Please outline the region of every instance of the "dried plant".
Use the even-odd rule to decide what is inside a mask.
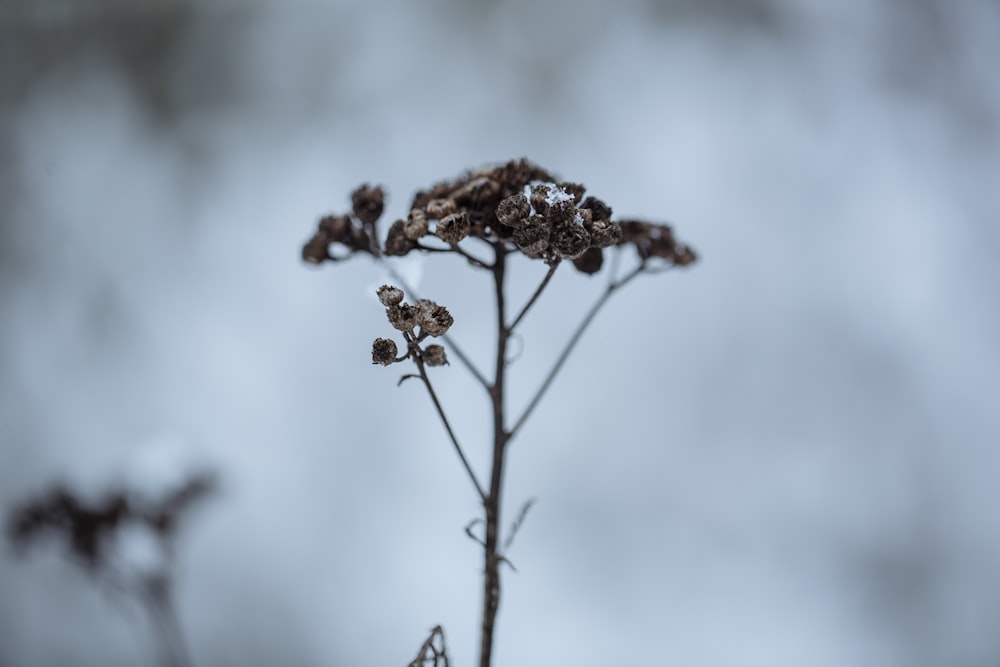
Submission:
[[[111,488],[97,502],[90,502],[60,484],[14,508],[9,514],[7,528],[9,542],[20,552],[49,536],[63,542],[64,555],[83,570],[109,595],[138,603],[148,614],[155,636],[158,663],[164,667],[188,667],[190,661],[174,606],[172,590],[174,555],[181,520],[217,488],[215,475],[203,472],[192,475],[174,489],[157,498],[150,498],[135,490]],[[121,554],[123,535],[136,528],[154,540],[160,558],[151,562],[131,563]]]
[[[511,563],[504,556],[531,503],[525,505],[502,541],[500,520],[506,450],[541,400],[590,323],[612,294],[639,276],[690,265],[697,258],[692,249],[676,240],[669,226],[634,220],[613,220],[611,207],[601,200],[586,195],[583,185],[561,181],[544,169],[523,159],[490,168],[468,172],[457,180],[442,182],[416,194],[406,215],[391,224],[383,241],[376,226],[386,203],[382,188],[363,185],[352,193],[352,214],[323,216],[314,235],[302,248],[302,259],[313,264],[342,261],[361,253],[386,264],[398,285],[384,285],[377,291],[390,325],[402,339],[402,346],[388,336],[375,339],[371,351],[373,363],[382,366],[411,362],[417,370],[400,378],[420,378],[482,507],[482,515],[466,527],[467,534],[482,546],[484,566],[480,667],[490,666],[497,613],[501,594],[500,565]],[[602,270],[606,252],[619,254],[628,248],[635,252],[634,266],[619,275],[617,260],[609,271],[608,281],[591,308],[587,311],[521,414],[512,419],[508,412],[505,392],[509,361],[508,344],[529,311],[534,307],[558,268],[569,263],[582,274],[593,275]],[[448,334],[456,320],[445,306],[418,297],[387,264],[390,259],[414,253],[460,255],[471,269],[492,275],[496,324],[496,346],[491,377],[480,371]],[[428,368],[447,365],[451,353],[483,388],[492,409],[492,469],[485,484],[472,468],[432,384]],[[510,316],[505,285],[513,255],[522,255],[547,267],[534,293]],[[434,629],[412,664],[448,664],[440,625]],[[481,525],[481,536],[472,530]]]

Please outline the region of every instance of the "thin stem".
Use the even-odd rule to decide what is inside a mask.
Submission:
[[[497,344],[495,366],[495,380],[489,391],[493,408],[494,428],[493,457],[489,494],[484,502],[485,518],[483,600],[480,667],[490,667],[495,623],[500,601],[500,578],[499,567],[504,558],[497,552],[500,541],[499,527],[504,465],[504,453],[509,434],[505,429],[505,391],[506,353],[510,330],[506,325],[504,284],[507,251],[502,241],[494,245],[496,260],[493,266],[496,306]]]
[[[170,595],[169,582],[165,573],[148,576],[140,585],[142,588],[141,597],[147,608],[157,638],[161,667],[189,667],[190,662]]]
[[[552,261],[546,274],[538,287],[528,301],[514,320],[507,328],[508,333],[512,332],[517,326],[537,300],[551,279],[561,261],[559,258]]]
[[[614,292],[625,285],[646,269],[645,263],[641,263],[619,280],[610,282],[602,294],[586,314],[572,335],[553,366],[531,400],[523,413],[510,430],[510,439],[514,436],[535,409],[580,339],[596,315]]]
[[[486,501],[487,496],[471,467],[443,409],[433,388],[425,369],[423,361],[419,355],[414,355],[413,358],[418,368],[420,376],[424,383],[441,420],[461,461],[481,500]]]

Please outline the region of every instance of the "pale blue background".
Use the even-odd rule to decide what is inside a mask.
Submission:
[[[402,215],[413,190],[471,166],[526,155],[609,201],[618,213],[670,220],[704,257],[693,270],[640,281],[611,302],[509,454],[508,517],[531,495],[540,498],[510,555],[521,573],[505,576],[496,665],[667,665],[709,667],[979,667],[1000,663],[1000,417],[1000,270],[1000,78],[1000,4],[994,2],[815,0],[416,2],[7,2],[0,14],[0,510],[59,478],[93,494],[113,480],[162,485],[185,466],[216,465],[226,491],[193,522],[179,553],[179,606],[196,665],[404,665],[434,623],[444,623],[454,665],[473,665],[478,637],[479,559],[461,528],[476,515],[475,500],[418,384],[394,387],[398,371],[370,366],[370,341],[389,332],[372,291],[385,277],[365,259],[316,271],[297,258],[320,213],[346,210],[350,189],[366,180],[389,187],[388,219]],[[0,666],[137,665],[149,660],[148,637],[51,551],[18,562],[5,547],[0,554]],[[519,406],[602,283],[568,271],[558,277],[527,326],[510,399]],[[466,279],[458,263],[433,261],[420,267],[422,292],[453,309],[455,336],[482,360],[491,346],[486,283]],[[477,468],[485,474],[485,404],[458,365],[439,371],[441,393]],[[512,288],[525,296],[542,268],[524,263]]]

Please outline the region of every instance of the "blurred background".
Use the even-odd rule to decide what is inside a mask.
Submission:
[[[315,268],[298,258],[320,215],[349,210],[349,191],[362,182],[383,183],[390,193],[385,222],[405,214],[412,192],[475,166],[526,156],[612,204],[617,215],[668,221],[703,257],[692,269],[641,279],[611,299],[508,456],[507,517],[531,496],[538,499],[510,552],[494,657],[497,665],[606,664],[792,667],[968,667],[1000,664],[1000,299],[1000,190],[1000,3],[993,0],[717,0],[330,2],[148,0],[3,0],[0,20],[0,511],[62,480],[85,496],[121,482],[147,488],[204,467],[218,471],[222,490],[190,524],[178,543],[176,603],[194,665],[404,665],[436,623],[444,624],[453,665],[474,664],[478,640],[481,556],[462,529],[478,513],[474,496],[421,388],[370,362],[371,339],[390,333],[373,291],[387,276],[366,258]],[[152,664],[149,631],[48,547],[20,558],[0,548],[0,666]],[[526,325],[509,400],[520,408],[605,279],[561,271]],[[483,361],[492,345],[488,284],[458,263],[434,259],[402,266],[425,294],[452,309],[455,338]],[[441,396],[481,476],[486,475],[486,404],[463,367],[439,369]],[[525,299],[545,267],[517,265],[510,289]]]

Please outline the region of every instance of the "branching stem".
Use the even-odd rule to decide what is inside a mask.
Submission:
[[[509,436],[512,439],[535,409],[584,333],[597,314],[615,291],[624,286],[647,268],[645,263],[640,263],[634,269],[618,280],[612,280],[601,295],[586,314],[573,333],[551,369],[523,412],[510,431]]]
[[[419,373],[438,414],[461,461],[481,500],[486,503],[487,496],[470,465],[433,388],[426,371],[424,363],[420,355],[414,354],[413,358],[417,366]]]
[[[518,325],[543,292],[554,274],[561,260],[557,258],[552,261],[546,274],[538,287],[512,323],[507,328],[508,335],[514,331]]]

